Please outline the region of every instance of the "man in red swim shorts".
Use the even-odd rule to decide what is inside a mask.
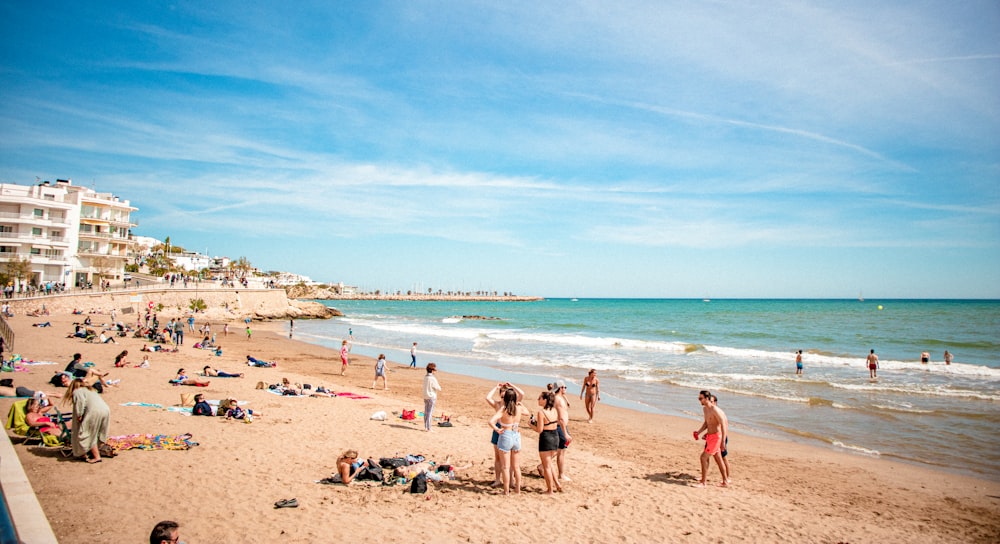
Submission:
[[[700,391],[698,399],[703,408],[704,422],[701,428],[693,433],[696,441],[702,431],[706,431],[706,446],[700,457],[701,467],[701,479],[698,487],[706,487],[707,473],[710,459],[714,458],[719,468],[722,479],[720,486],[728,486],[729,479],[722,456],[722,447],[726,442],[728,431],[727,419],[715,405],[710,392],[706,391]]]

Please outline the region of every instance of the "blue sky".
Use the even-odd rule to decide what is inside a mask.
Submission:
[[[291,271],[374,290],[497,290],[537,296],[732,297],[1000,298],[1000,4],[991,0],[958,2],[324,2],[5,2],[0,5],[0,181],[25,184],[61,178],[123,196],[139,208],[137,234],[162,238],[212,255],[245,256],[262,269]]]

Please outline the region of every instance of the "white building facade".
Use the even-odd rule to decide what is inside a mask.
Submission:
[[[34,185],[0,184],[0,271],[4,271],[5,263],[16,260],[30,261],[29,277],[11,280],[39,286],[47,283],[64,284],[67,289],[105,280],[121,280],[132,245],[131,231],[136,225],[130,215],[138,209],[114,195],[72,185],[72,180],[58,180],[54,183],[46,181]]]

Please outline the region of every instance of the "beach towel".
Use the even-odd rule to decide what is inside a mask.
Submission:
[[[364,399],[368,399],[372,397],[356,394],[349,392],[337,392],[335,395],[338,397],[342,397],[357,400]]]
[[[119,404],[122,406],[136,406],[147,407],[158,408],[162,409],[164,405],[152,403],[138,402],[127,402]]]
[[[109,437],[106,443],[116,455],[120,451],[131,449],[154,450],[186,450],[199,444],[193,441],[190,433],[179,435],[169,435],[139,434],[111,437]]]

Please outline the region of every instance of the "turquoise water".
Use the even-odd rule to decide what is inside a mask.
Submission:
[[[717,394],[736,431],[818,444],[863,455],[883,457],[993,477],[1000,477],[1000,450],[982,445],[1000,446],[1000,301],[902,300],[716,300],[554,299],[520,303],[357,301],[329,301],[346,315],[331,321],[300,322],[294,332],[301,339],[335,347],[353,330],[353,352],[370,355],[384,352],[392,361],[409,361],[408,346],[418,341],[420,365],[433,360],[444,370],[494,379],[500,377],[540,386],[556,378],[568,380],[577,392],[588,369],[597,368],[606,402],[667,414],[700,418],[697,391],[705,388]],[[878,381],[870,381],[863,359],[874,348],[881,361]],[[794,351],[803,349],[805,374],[795,376]],[[953,352],[955,361],[947,366],[942,360],[944,349]],[[456,318],[469,315],[497,317],[488,321]],[[919,363],[921,351],[930,351],[931,364]]]

